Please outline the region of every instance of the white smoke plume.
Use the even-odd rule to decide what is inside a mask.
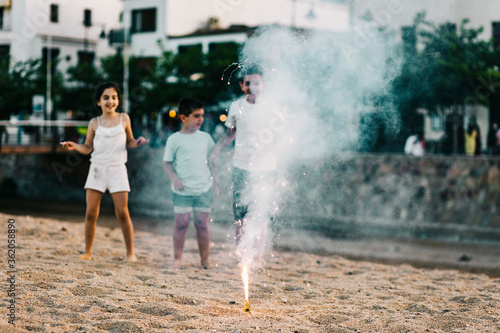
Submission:
[[[262,157],[262,163],[273,163],[274,156],[277,168],[276,177],[271,180],[260,174],[250,180],[248,202],[250,206],[245,233],[239,247],[243,262],[253,262],[261,256],[258,242],[270,237],[268,231],[269,216],[277,215],[282,196],[293,191],[287,179],[287,172],[297,164],[326,157],[339,152],[361,149],[360,131],[370,131],[369,127],[360,127],[361,114],[376,113],[379,119],[385,119],[386,136],[397,134],[399,127],[399,119],[390,97],[390,82],[400,67],[391,40],[376,29],[370,29],[368,35],[360,36],[354,32],[342,33],[311,31],[307,32],[278,27],[266,27],[258,30],[245,44],[241,51],[240,59],[243,73],[247,64],[255,64],[261,67],[263,72],[264,89],[261,98],[269,103],[257,103],[263,108],[254,114],[260,125],[260,131],[255,139],[257,155]]]

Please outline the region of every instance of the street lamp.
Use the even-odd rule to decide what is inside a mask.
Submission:
[[[309,2],[311,7],[305,18],[312,19],[316,18],[313,7],[314,1],[310,0],[288,0],[291,1],[291,24],[292,28],[296,28],[297,5],[297,1],[304,2]],[[355,0],[315,0],[320,3],[324,2],[332,4],[343,5],[348,6],[349,10],[349,14],[350,26],[351,30],[354,26],[354,12]]]
[[[51,120],[52,110],[53,107],[51,95],[51,84],[52,80],[51,76],[52,68],[51,64],[52,60],[52,34],[48,34],[47,39],[47,62],[46,66],[47,71],[46,80],[46,114],[47,120]]]
[[[106,39],[105,24],[106,23],[92,22],[83,21],[83,24],[85,28],[84,35],[84,50],[87,50],[88,45],[87,30],[95,24],[97,25],[101,25],[101,31],[99,35],[99,39]]]

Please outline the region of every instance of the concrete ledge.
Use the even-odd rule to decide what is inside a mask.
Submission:
[[[282,216],[277,218],[277,222],[275,225],[276,230],[282,230],[292,227],[293,229],[317,232],[327,237],[343,239],[364,237],[368,237],[384,239],[410,239],[429,240],[451,242],[478,243],[496,245],[500,245],[500,230],[497,228],[449,223],[444,224],[440,223],[395,221],[391,221],[371,218],[365,219],[354,217],[319,218],[303,217],[299,218],[295,217],[284,217]]]

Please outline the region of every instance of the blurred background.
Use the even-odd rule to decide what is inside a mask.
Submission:
[[[99,114],[93,102],[94,87],[100,82],[115,81],[123,88],[122,110],[131,116],[135,136],[143,135],[151,140],[150,146],[129,153],[129,171],[132,188],[130,199],[132,212],[151,217],[172,218],[169,183],[161,168],[161,154],[168,136],[180,128],[176,105],[183,96],[195,96],[204,102],[206,115],[203,129],[217,140],[225,130],[223,125],[230,103],[241,95],[235,74],[244,46],[264,29],[282,28],[301,41],[319,33],[329,41],[342,41],[326,45],[333,65],[337,56],[349,57],[362,52],[367,60],[376,48],[369,43],[382,40],[391,47],[383,62],[389,69],[383,88],[369,93],[355,102],[352,120],[357,128],[356,142],[294,167],[291,178],[300,197],[290,196],[283,204],[282,219],[298,228],[308,227],[333,236],[370,235],[499,243],[500,167],[500,134],[497,126],[500,121],[500,12],[497,0],[452,0],[432,1],[390,0],[140,0],[56,0],[50,1],[0,0],[0,209],[21,212],[47,207],[51,214],[85,203],[83,185],[88,169],[88,157],[61,151],[59,142],[65,140],[84,142],[89,120]],[[214,220],[231,221],[231,198],[228,193],[217,200]],[[230,147],[222,165],[230,165]],[[388,103],[393,121],[387,122]],[[229,173],[223,180],[230,187]],[[77,209],[83,221],[82,208]]]

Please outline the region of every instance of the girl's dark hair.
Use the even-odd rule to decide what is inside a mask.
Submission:
[[[95,91],[94,100],[96,104],[100,99],[105,89],[112,88],[117,92],[118,96],[119,104],[118,108],[121,109],[122,103],[122,95],[121,90],[116,82],[106,82],[97,86]]]
[[[189,97],[181,100],[179,103],[178,111],[179,115],[185,115],[187,118],[194,111],[198,109],[204,108],[204,106],[202,102],[195,98]]]
[[[475,129],[475,124],[473,123],[469,123],[467,131],[470,136],[473,133]]]

